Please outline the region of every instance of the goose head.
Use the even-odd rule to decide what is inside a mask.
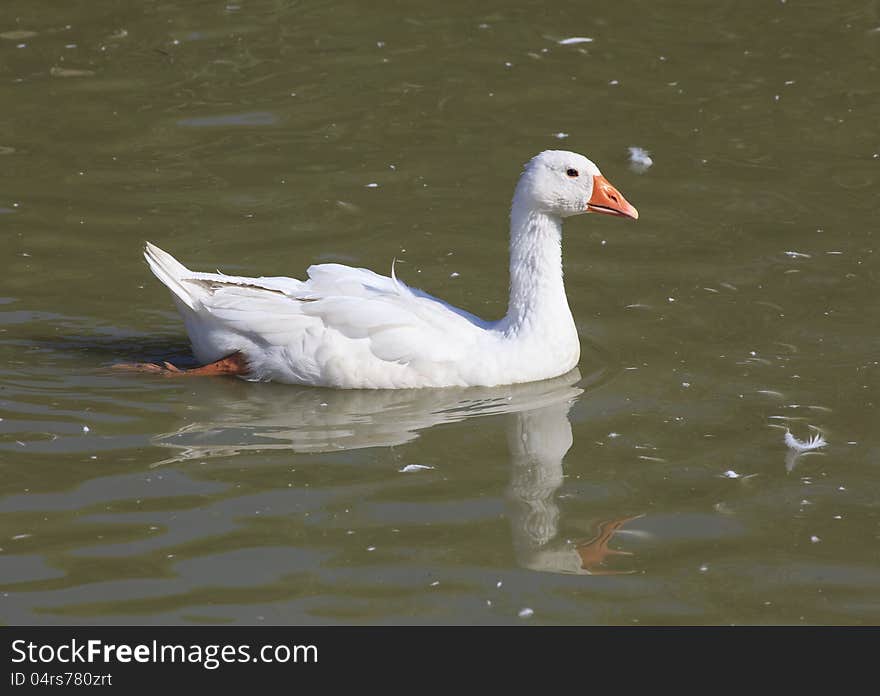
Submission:
[[[602,174],[594,163],[582,155],[568,151],[548,150],[537,155],[528,162],[517,186],[513,206],[523,205],[532,210],[559,217],[566,217],[591,212],[638,219],[638,212]]]

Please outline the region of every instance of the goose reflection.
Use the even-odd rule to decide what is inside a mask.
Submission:
[[[574,441],[568,416],[572,399],[561,399],[544,406],[511,414],[507,432],[512,468],[511,481],[507,491],[509,514],[515,551],[519,565],[538,571],[586,574],[615,574],[633,572],[607,569],[606,562],[610,556],[632,554],[628,552],[610,549],[608,545],[617,530],[634,517],[627,517],[601,522],[594,537],[586,542],[576,543],[556,540],[560,514],[556,494],[563,482],[563,460]]]
[[[573,443],[569,412],[576,399],[602,376],[599,372],[584,379],[577,369],[561,377],[541,382],[492,388],[432,389],[366,391],[264,386],[243,391],[244,398],[230,399],[227,394],[211,400],[211,420],[197,421],[153,438],[153,443],[170,450],[170,456],[152,466],[236,455],[245,452],[288,450],[298,453],[315,453],[401,445],[418,437],[420,431],[441,424],[482,416],[503,415],[507,420],[507,437],[511,460],[511,478],[505,494],[516,559],[520,566],[538,571],[585,574],[606,574],[622,572],[608,569],[605,562],[612,556],[630,554],[609,548],[614,533],[632,517],[600,522],[593,538],[586,541],[558,540],[560,512],[556,494],[563,482],[563,460]]]

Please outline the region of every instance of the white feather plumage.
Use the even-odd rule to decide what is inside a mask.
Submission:
[[[365,269],[335,264],[312,265],[306,281],[283,277],[243,277],[191,271],[153,244],[147,243],[144,255],[152,271],[172,292],[199,361],[209,363],[235,352],[243,353],[250,371],[247,379],[344,388],[398,388],[501,385],[545,379],[566,373],[578,363],[580,345],[562,281],[561,246],[562,218],[587,211],[599,169],[583,156],[564,151],[546,151],[530,161],[519,181],[511,213],[510,305],[507,316],[495,322],[485,321],[402,282],[393,270],[390,278]],[[603,178],[601,185],[620,196]],[[630,205],[631,217],[638,216]]]

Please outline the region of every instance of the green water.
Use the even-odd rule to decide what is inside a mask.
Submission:
[[[0,15],[0,404],[0,618],[7,623],[532,623],[561,624],[880,623],[880,435],[878,428],[880,281],[872,234],[880,225],[880,10],[876,2],[642,2],[334,3],[269,1],[132,3],[5,0]],[[388,272],[393,257],[404,280],[489,319],[506,310],[507,209],[521,164],[541,150],[562,147],[589,155],[642,214],[635,224],[595,215],[567,221],[565,244],[566,284],[583,345],[580,371],[547,383],[495,390],[347,393],[214,379],[178,381],[110,372],[109,364],[135,360],[190,361],[186,338],[167,291],[150,275],[139,254],[143,240],[152,240],[194,268],[240,274],[299,276],[314,261],[337,261]],[[793,457],[783,441],[786,426],[801,440],[816,432],[829,442],[820,452]],[[628,146],[650,149],[655,165],[640,174],[628,167]]]

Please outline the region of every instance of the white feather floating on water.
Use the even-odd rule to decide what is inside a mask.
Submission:
[[[630,160],[630,168],[637,173],[642,173],[653,165],[653,161],[650,156],[650,152],[640,147],[634,146],[628,148]]]
[[[737,472],[733,470],[728,470],[719,475],[721,477],[734,480],[738,479],[744,481],[746,481],[755,477],[759,475],[756,473],[744,475]]]
[[[561,45],[571,45],[583,43],[591,43],[595,40],[590,37],[570,37],[563,39],[559,40],[557,43]]]
[[[398,470],[402,473],[410,473],[420,471],[429,470],[433,470],[435,467],[427,465],[413,464],[409,464]]]
[[[824,447],[828,444],[821,433],[817,433],[807,441],[798,440],[795,436],[791,434],[790,430],[786,430],[784,441],[788,447],[798,453],[806,452]]]

